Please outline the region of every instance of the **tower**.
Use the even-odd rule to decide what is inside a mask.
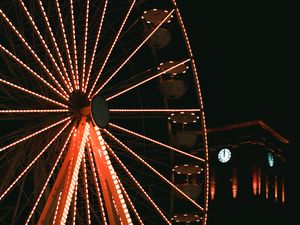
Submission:
[[[208,224],[212,225],[219,224],[285,224],[286,209],[285,205],[286,201],[285,166],[286,161],[285,154],[285,147],[290,142],[262,121],[252,121],[247,123],[234,124],[222,127],[210,129],[208,133],[210,148],[210,206]]]

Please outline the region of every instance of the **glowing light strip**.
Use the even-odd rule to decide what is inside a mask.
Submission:
[[[82,137],[79,148],[78,153],[74,159],[73,155],[72,163],[74,163],[74,165],[72,164],[72,170],[69,172],[72,172],[70,181],[68,176],[67,180],[67,187],[66,185],[63,190],[67,192],[63,199],[63,204],[61,209],[58,214],[58,218],[60,218],[60,219],[59,223],[62,225],[66,224],[67,217],[74,192],[76,184],[78,180],[79,169],[83,158],[85,146],[89,133],[89,127],[90,127],[88,123],[85,123],[84,131],[82,135]]]
[[[61,196],[62,194],[62,190],[59,194],[58,200],[57,203],[54,214],[54,218],[52,224],[53,225],[55,224],[58,210],[60,205]]]
[[[110,76],[101,86],[94,94],[94,95],[98,94],[105,85],[120,71],[123,67],[136,53],[152,36],[160,27],[171,15],[174,11],[174,9],[168,13],[166,17],[156,26],[138,46],[127,58],[127,59],[122,62],[122,63]],[[92,91],[91,91],[88,97],[90,97]]]
[[[31,162],[20,174],[13,182],[3,193],[0,197],[0,202],[6,195],[14,186],[24,175],[34,164],[42,155],[50,146],[57,138],[66,128],[71,122],[71,121],[72,120],[68,121],[66,125],[58,132],[44,148]]]
[[[70,120],[70,117],[69,117],[67,118],[66,118],[47,127],[40,130],[29,135],[14,142],[8,145],[1,148],[0,147],[0,152],[1,152],[20,143],[35,136],[52,128],[68,120]]]
[[[110,196],[111,196],[110,192],[108,192],[108,186],[110,184],[105,182],[105,176],[108,180],[110,178],[109,174],[109,170],[108,172],[106,166],[104,163],[105,161],[102,160],[102,156],[103,154],[101,151],[102,148],[99,145],[100,142],[97,134],[95,134],[96,129],[91,129],[91,133],[89,137],[91,150],[93,151],[94,158],[96,167],[96,169],[99,181],[100,181],[101,189],[103,195],[107,214],[109,219],[109,223],[114,224],[116,223],[111,200]],[[93,128],[93,124],[91,124],[92,126]]]
[[[59,2],[60,1],[56,0],[56,5],[59,18],[61,30],[62,30],[63,38],[65,46],[67,53],[68,62],[71,70],[72,78],[74,80],[72,80],[75,86],[75,89],[79,90],[79,87],[76,81],[76,76],[75,78],[74,70],[72,62],[70,53],[69,46],[65,30],[62,16]],[[68,76],[67,78],[69,79]]]
[[[106,101],[108,101],[112,99],[129,91],[152,80],[173,69],[181,65],[186,63],[187,62],[191,60],[189,59],[188,59],[184,61],[179,63],[174,66],[170,67],[170,68],[156,74],[142,81],[137,83],[138,84],[133,85],[128,88],[126,88],[126,89],[115,94],[114,95],[107,98]]]
[[[133,135],[141,138],[154,143],[158,145],[162,146],[171,150],[179,153],[183,155],[187,156],[191,158],[193,158],[202,162],[204,162],[204,159],[200,158],[196,156],[183,151],[168,145],[160,142],[153,139],[137,133],[119,126],[111,123],[109,123],[109,127],[110,126],[117,129]]]
[[[114,186],[112,188],[111,184],[109,185],[111,191],[113,195],[113,201],[114,207],[120,216],[120,221],[122,224],[133,225],[129,212],[127,208],[127,205],[124,199],[117,177],[117,175],[113,167],[108,154],[104,140],[98,127],[95,127],[96,134],[98,138],[101,148],[105,164],[108,168],[109,172],[108,176],[111,176],[111,182],[112,180]],[[120,204],[116,205],[116,200]],[[108,179],[107,176],[106,179]]]
[[[278,200],[278,178],[279,177],[275,176],[274,181],[274,197],[276,203]]]
[[[86,209],[87,217],[87,224],[90,225],[91,223],[90,210],[89,199],[88,184],[87,175],[86,166],[86,162],[85,155],[83,155],[82,163],[83,171],[83,178],[84,176],[83,180],[85,192]]]
[[[63,76],[58,65],[51,52],[39,30],[36,25],[28,10],[26,6],[22,0],[19,0],[29,20],[34,28],[35,32],[37,33],[39,38],[42,43],[44,48],[47,52],[51,60],[54,65],[56,70],[60,75],[61,77]],[[68,91],[72,91],[72,87],[68,86],[70,87],[66,86],[68,87]]]
[[[214,175],[215,176],[214,174],[211,175],[210,186],[210,194],[211,200],[215,200],[216,188],[216,183]]]
[[[282,204],[285,204],[285,184],[283,174],[282,175],[282,185],[281,189],[282,193],[281,191],[281,196]]]
[[[88,83],[90,78],[90,76],[94,61],[97,49],[100,36],[102,28],[103,22],[105,16],[108,0],[105,0],[104,5],[104,6],[101,18],[98,29],[96,40],[93,51],[91,60],[88,71],[86,80],[86,84],[84,84],[84,78],[83,81],[84,87],[83,91],[86,92]]]
[[[120,177],[117,177],[119,184],[124,195],[129,204],[133,211],[136,217],[140,224],[140,225],[144,225],[144,224],[139,215],[133,203],[125,189],[119,178]]]
[[[235,200],[237,198],[238,190],[238,179],[237,168],[233,168],[232,181],[232,196]]]
[[[265,183],[265,189],[266,199],[270,198],[269,197],[269,181],[268,174],[266,174],[265,180],[266,178]]]
[[[40,200],[53,174],[55,169],[63,154],[70,139],[73,132],[74,132],[75,128],[73,127],[68,136],[57,158],[50,172],[50,173],[47,178],[39,195],[26,221],[25,225],[29,225],[28,224],[30,221]]]
[[[0,113],[54,113],[65,112],[69,112],[69,110],[67,109],[46,109],[42,110],[38,109],[29,109],[27,110],[0,110]]]
[[[42,82],[48,87],[52,90],[57,94],[63,98],[67,100],[68,100],[68,98],[66,93],[62,88],[62,92],[66,95],[64,95],[61,93],[55,88],[45,80],[28,66],[22,61],[8,50],[3,46],[0,43],[0,49],[2,50],[14,60],[20,65],[28,71],[33,76]]]
[[[3,12],[0,8],[0,13],[5,20],[9,25],[10,27],[15,33],[18,37],[20,41],[24,44],[27,49],[37,61],[46,72],[51,78],[59,88],[59,89],[67,95],[65,91],[58,82],[55,78],[50,72],[43,62],[42,61],[33,50],[24,38],[19,32],[8,18]],[[20,63],[21,61],[22,60],[17,61],[24,67],[25,63]],[[13,54],[9,54],[12,58]],[[28,70],[29,67],[25,67]],[[8,49],[7,51],[6,51],[8,55]],[[16,58],[18,57],[13,57]]]
[[[161,210],[147,193],[140,184],[131,173],[123,163],[109,146],[107,144],[107,148],[111,154],[113,156],[123,169],[134,182],[135,184],[145,196],[147,199],[152,205],[159,214],[164,220],[167,224],[171,225],[172,224],[164,214]],[[107,132],[109,131],[105,130],[103,131]]]
[[[85,24],[84,39],[83,56],[82,73],[82,80],[84,83],[84,79],[86,71],[86,57],[87,59],[86,53],[87,49],[88,35],[89,18],[89,0],[86,0],[86,13]]]
[[[257,195],[258,188],[257,179],[257,167],[258,166],[254,165],[252,173],[252,189],[253,195]]]
[[[45,20],[47,27],[51,37],[51,39],[55,48],[56,54],[57,54],[61,65],[64,73],[66,77],[68,77],[68,73],[62,57],[58,46],[57,43],[56,39],[54,35],[48,18],[44,8],[41,0],[37,1],[39,2],[40,8],[42,12],[44,20]],[[70,88],[69,85],[66,80],[65,77],[61,76],[62,79],[65,85]]]
[[[91,94],[93,91],[104,68],[105,67],[108,60],[112,52],[117,41],[128,18],[134,5],[136,1],[137,0],[132,0],[132,2],[128,11],[118,31],[117,35],[116,35],[111,47],[102,65],[94,82],[90,91],[89,92],[88,96],[90,99]],[[86,87],[88,84],[88,80],[86,83]]]
[[[262,168],[258,167],[258,172],[257,170],[258,176],[257,174],[258,178],[257,176],[258,188],[258,195],[262,194],[261,193],[261,169]]]
[[[201,112],[202,123],[203,135],[203,141],[205,149],[205,171],[206,181],[205,186],[206,184],[205,197],[204,195],[205,201],[205,212],[204,216],[203,225],[207,224],[208,209],[209,199],[209,162],[208,164],[209,157],[208,144],[207,135],[207,131],[205,115],[203,101],[201,91],[200,84],[197,71],[195,62],[187,33],[179,9],[177,5],[176,0],[172,0],[174,7],[175,7],[177,19],[181,27],[185,40],[189,55],[192,60],[191,61],[194,77],[196,83],[198,95],[199,97],[199,101]]]
[[[78,63],[77,52],[76,35],[76,29],[75,24],[74,13],[73,0],[70,0],[71,17],[72,27],[72,39],[73,43],[74,59],[75,71],[76,79],[79,85],[79,80]]]
[[[161,174],[149,164],[133,151],[117,138],[105,129],[103,129],[108,135],[120,145],[126,150],[130,153],[137,159],[151,170],[164,181],[177,191],[179,193],[192,203],[194,205],[198,208],[203,211],[204,209],[195,201],[182,191],[176,186]]]
[[[76,212],[77,208],[76,210],[77,206],[76,207],[77,203],[77,196],[78,184],[78,180],[76,183],[74,193],[75,191],[74,195],[73,208],[73,225],[76,225]]]
[[[102,200],[101,193],[99,185],[99,182],[97,177],[97,173],[96,171],[94,162],[91,149],[90,147],[90,143],[88,141],[88,154],[92,171],[93,176],[96,187],[98,200],[100,205],[102,216],[104,224],[105,225],[107,225],[107,219],[105,213],[104,205]]]
[[[160,112],[172,113],[177,112],[200,112],[200,109],[109,109],[110,112],[117,112],[115,113],[124,112],[133,112],[131,113],[138,112],[147,112],[151,113]]]
[[[68,108],[68,106],[66,105],[49,98],[46,97],[42,95],[38,94],[35,92],[31,91],[27,89],[12,83],[8,81],[4,80],[0,78],[0,83],[2,83],[8,85],[17,89],[24,92],[32,95],[47,101],[60,106],[64,108]]]

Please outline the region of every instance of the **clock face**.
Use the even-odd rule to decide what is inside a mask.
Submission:
[[[218,154],[218,160],[223,163],[225,163],[229,161],[231,157],[231,151],[229,149],[225,148],[221,150],[220,150]]]
[[[274,158],[273,154],[269,152],[267,156],[268,163],[270,167],[273,167],[274,163]]]

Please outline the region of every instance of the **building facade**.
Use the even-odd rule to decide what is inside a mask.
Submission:
[[[284,152],[289,141],[276,132],[262,121],[253,121],[213,129],[209,129],[208,134],[210,146],[210,190],[209,225],[226,224],[286,224],[286,195],[285,166],[286,160]]]

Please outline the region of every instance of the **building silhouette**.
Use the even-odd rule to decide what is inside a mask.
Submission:
[[[231,125],[207,130],[208,134],[210,146],[210,200],[208,225],[227,224],[286,224],[287,212],[286,205],[286,195],[285,166],[286,162],[285,149],[289,141],[274,130],[262,121],[253,121],[249,122]]]

